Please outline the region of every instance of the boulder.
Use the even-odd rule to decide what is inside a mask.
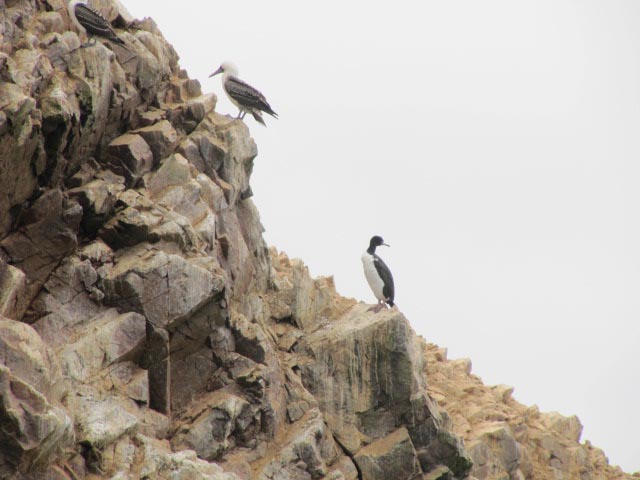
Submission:
[[[175,323],[186,319],[217,295],[223,292],[225,285],[225,278],[215,271],[215,265],[207,269],[178,255],[166,253],[144,247],[129,251],[118,258],[117,263],[105,276],[102,282],[106,303],[115,306],[124,311],[133,311],[144,315],[148,321],[158,327],[172,327]]]
[[[19,471],[24,473],[37,471],[44,468],[72,442],[73,438],[72,422],[66,412],[56,404],[65,393],[65,386],[61,379],[59,370],[50,353],[33,328],[23,323],[0,317],[0,426],[0,478],[6,478]]]
[[[409,480],[418,478],[423,475],[416,453],[406,428],[401,428],[389,435],[374,442],[359,450],[354,459],[362,475],[362,480],[387,480],[391,478],[405,479]]]
[[[113,140],[109,145],[107,151],[107,156],[110,168],[115,172],[125,177],[127,181],[126,185],[129,187],[135,186],[138,180],[153,167],[153,154],[149,146],[141,135],[127,133]]]
[[[156,165],[164,158],[174,151],[178,143],[178,136],[174,128],[168,120],[162,120],[152,125],[135,130],[131,133],[140,135],[148,145],[152,152]]]

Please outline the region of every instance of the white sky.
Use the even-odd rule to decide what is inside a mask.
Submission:
[[[450,357],[469,357],[486,384],[511,384],[520,402],[579,416],[585,426],[583,436],[605,450],[611,462],[629,471],[640,470],[640,414],[640,360],[640,224],[640,3],[636,0],[538,0],[534,2],[507,0],[394,1],[239,2],[123,0],[134,16],[152,16],[181,56],[181,65],[208,90],[219,94],[218,112],[238,114],[222,92],[220,77],[207,78],[224,59],[237,63],[241,77],[264,92],[280,119],[266,117],[267,129],[246,118],[259,147],[252,184],[269,243],[306,262],[314,275],[334,275],[339,293],[374,303],[359,258],[372,234],[380,234],[391,247],[380,252],[394,273],[398,304],[418,333],[430,341],[449,348]]]

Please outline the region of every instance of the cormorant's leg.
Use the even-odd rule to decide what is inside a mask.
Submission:
[[[383,300],[379,300],[377,304],[368,309],[367,311],[373,311],[374,313],[378,313],[382,308],[386,306],[386,305]]]

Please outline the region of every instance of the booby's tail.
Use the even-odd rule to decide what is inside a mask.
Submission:
[[[268,114],[277,119],[278,118],[278,114],[272,110],[270,106],[268,106],[268,108],[263,109],[264,112]]]
[[[255,120],[260,123],[264,126],[266,127],[266,125],[262,117],[258,111],[252,110],[251,113]]]

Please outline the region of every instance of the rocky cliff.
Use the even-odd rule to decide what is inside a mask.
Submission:
[[[517,405],[507,387],[486,387],[470,373],[469,361],[446,361],[446,352],[417,338],[405,317],[396,309],[373,315],[364,304],[337,295],[331,278],[311,278],[304,264],[265,246],[258,212],[251,201],[250,174],[258,151],[244,123],[215,113],[216,96],[202,94],[199,84],[178,67],[178,56],[150,20],[135,21],[116,0],[93,1],[119,31],[131,51],[103,42],[86,48],[71,27],[64,0],[0,0],[0,338],[0,479],[88,479],[349,479],[622,479],[631,477],[609,466],[601,451],[580,442],[580,422]]]

